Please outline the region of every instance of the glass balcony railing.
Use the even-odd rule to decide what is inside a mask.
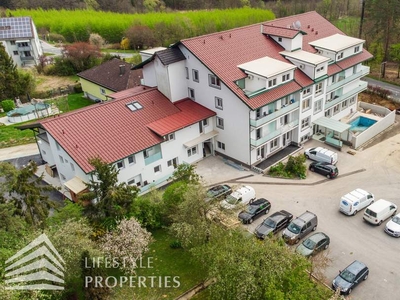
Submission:
[[[254,127],[258,127],[268,122],[284,115],[294,110],[299,108],[299,100],[295,102],[290,104],[276,111],[261,117],[255,120],[256,119],[250,119],[250,125]]]
[[[370,73],[370,67],[366,66],[361,66],[359,71],[358,72],[351,75],[331,85],[327,86],[327,93],[336,89],[358,78],[360,78]]]
[[[160,152],[158,152],[144,159],[145,163],[145,165],[148,165],[158,160],[162,159],[162,153]]]
[[[343,94],[335,99],[328,101],[325,105],[325,109],[328,109],[341,102],[344,100],[349,98],[367,89],[368,83],[363,81],[360,81],[359,85],[350,91],[348,92]]]
[[[255,147],[257,147],[275,138],[280,135],[289,131],[298,126],[299,122],[299,120],[298,119],[284,125],[273,131],[264,136],[259,139],[255,140],[256,139],[251,139],[251,145]]]

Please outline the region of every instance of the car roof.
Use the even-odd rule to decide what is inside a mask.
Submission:
[[[256,200],[249,204],[249,205],[254,206],[269,202],[267,199],[263,198],[260,198]]]
[[[351,272],[351,273],[356,274],[366,267],[368,267],[365,264],[357,260],[356,260],[352,262],[346,269]]]
[[[271,219],[275,221],[276,222],[280,221],[281,220],[287,216],[283,214],[283,213],[279,211],[277,212],[276,212],[269,216],[268,219]]]
[[[308,239],[314,241],[316,243],[317,243],[321,240],[327,237],[327,235],[322,232],[318,232],[314,234],[307,238]]]

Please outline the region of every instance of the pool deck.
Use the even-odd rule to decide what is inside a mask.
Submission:
[[[5,116],[0,118],[0,124],[4,124],[5,126],[14,125],[21,123],[21,122],[15,122],[17,123],[11,122],[9,122],[8,116]],[[52,105],[51,109],[51,113],[48,115],[52,115],[60,113],[59,112],[58,108],[54,105]],[[27,121],[31,121],[37,120],[35,119],[31,119]],[[24,120],[22,123],[25,122]],[[38,118],[41,119],[43,118]]]
[[[340,122],[347,123],[349,123],[357,118],[361,116],[364,117],[374,120],[379,121],[384,117],[375,114],[373,113],[366,113],[358,111],[353,114],[354,115],[343,117],[345,118],[340,119]]]

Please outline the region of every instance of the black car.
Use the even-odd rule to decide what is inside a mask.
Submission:
[[[209,201],[215,199],[221,200],[225,198],[228,195],[232,193],[232,190],[230,186],[225,184],[221,185],[219,185],[212,187],[211,188],[207,190],[207,196],[206,201]]]
[[[255,234],[257,238],[263,239],[271,233],[275,234],[282,229],[287,227],[287,226],[291,221],[293,219],[293,215],[285,210],[281,210],[281,211],[276,212],[267,218],[255,229]]]
[[[271,208],[271,204],[267,199],[261,198],[254,201],[247,205],[246,209],[240,212],[238,216],[239,220],[243,223],[246,224],[250,224],[257,218],[262,214],[267,214]]]
[[[339,271],[339,275],[333,280],[332,284],[332,288],[335,290],[340,289],[340,293],[343,294],[349,295],[356,286],[362,281],[367,279],[369,274],[369,269],[365,264],[361,262],[356,260],[343,270],[344,271]]]
[[[312,162],[309,167],[309,170],[313,172],[316,172],[325,176],[330,179],[337,177],[339,172],[337,167],[329,163],[325,162]]]

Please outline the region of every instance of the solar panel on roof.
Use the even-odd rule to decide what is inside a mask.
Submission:
[[[0,18],[0,39],[4,39],[21,38],[33,37],[33,33],[31,25],[31,19],[28,17],[23,17],[19,18]]]

